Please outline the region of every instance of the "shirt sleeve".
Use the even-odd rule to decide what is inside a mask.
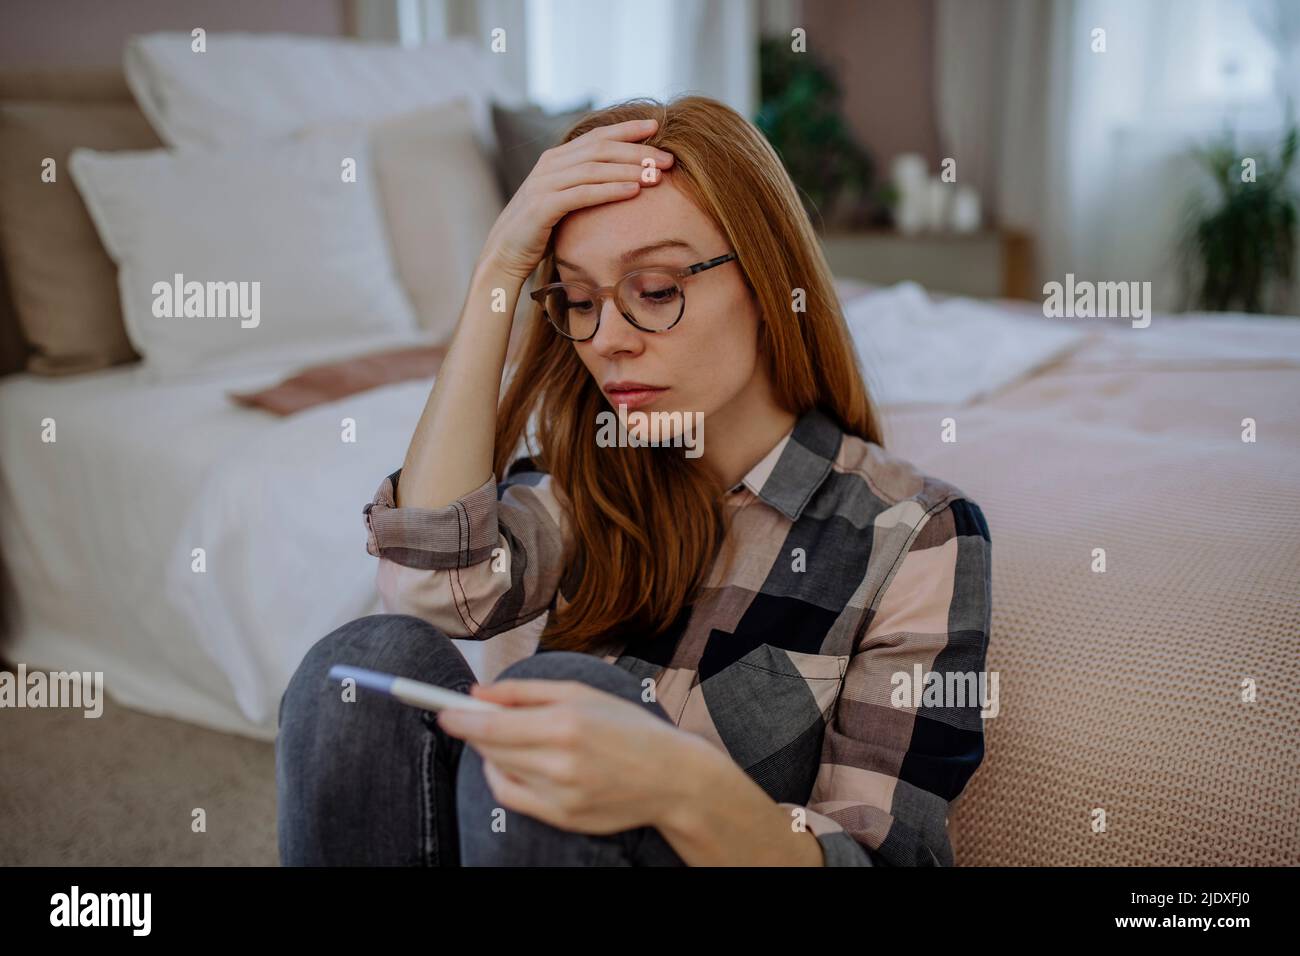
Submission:
[[[395,500],[401,469],[384,479],[371,502],[364,507],[368,552],[379,558],[377,585],[385,611],[415,615],[433,624],[453,638],[486,639],[529,622],[550,608],[559,584],[566,530],[565,512],[550,474],[535,470],[528,459],[514,462],[505,480],[498,483],[495,474],[475,489],[441,509],[396,507]]]
[[[991,610],[990,537],[980,506],[965,498],[951,498],[919,525],[901,554],[849,662],[833,718],[827,725],[819,770],[805,813],[806,826],[820,841],[827,865],[951,866],[954,861],[947,828],[949,809],[981,762],[985,751],[981,711],[996,713],[996,681],[990,681],[985,670]]]

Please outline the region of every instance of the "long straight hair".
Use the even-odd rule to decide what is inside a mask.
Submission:
[[[494,469],[502,477],[535,420],[535,442],[528,447],[538,467],[551,475],[570,518],[571,531],[557,603],[540,640],[544,648],[587,651],[616,639],[657,636],[669,630],[697,596],[727,534],[722,487],[700,463],[672,447],[599,447],[597,414],[609,405],[570,342],[555,334],[537,305],[498,414]],[[688,95],[664,103],[642,97],[586,114],[560,140],[565,143],[598,126],[649,118],[658,119],[657,131],[643,142],[674,154],[673,184],[715,223],[738,255],[744,281],[755,298],[760,318],[758,350],[778,402],[796,416],[818,407],[847,432],[884,445],[877,414],[868,394],[820,244],[782,162],[763,135],[730,107],[707,97]],[[560,280],[554,262],[554,232],[534,277],[538,285]]]

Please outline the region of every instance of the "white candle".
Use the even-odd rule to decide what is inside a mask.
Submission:
[[[964,184],[958,187],[952,199],[949,217],[950,226],[955,231],[961,233],[971,233],[979,230],[981,222],[981,206],[979,194],[972,185]]]

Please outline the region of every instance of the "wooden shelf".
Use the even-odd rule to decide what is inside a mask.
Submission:
[[[998,298],[1037,299],[1033,286],[1031,266],[1032,244],[1027,235],[1010,230],[969,233],[927,232],[905,235],[885,228],[854,231],[830,231],[820,236],[833,275],[884,285],[912,279],[930,290],[952,294],[985,298]]]

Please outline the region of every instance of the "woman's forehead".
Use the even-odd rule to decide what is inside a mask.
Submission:
[[[664,182],[644,189],[634,198],[580,209],[566,215],[557,226],[554,247],[555,257],[589,273],[594,271],[604,275],[621,274],[629,265],[620,259],[630,251],[667,239],[681,239],[703,255],[719,241],[719,234],[711,221],[682,192],[671,185],[671,180],[666,177]],[[673,260],[684,254],[686,249],[664,249],[663,256]]]

